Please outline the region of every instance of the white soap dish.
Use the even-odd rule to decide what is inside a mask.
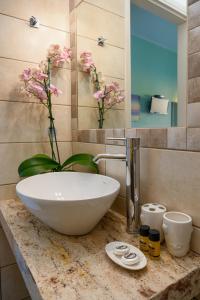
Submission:
[[[105,250],[110,259],[117,264],[122,267],[131,270],[139,270],[144,268],[147,264],[147,260],[145,256],[138,248],[131,245],[123,242],[116,241],[114,242],[109,243],[105,246]],[[121,256],[115,254],[116,252],[116,248],[118,248],[123,245],[128,247],[129,251],[128,253]],[[134,253],[135,255],[129,256],[131,257],[127,259],[128,255]]]

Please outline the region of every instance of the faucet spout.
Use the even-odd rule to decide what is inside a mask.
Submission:
[[[124,154],[110,154],[104,153],[106,154],[99,154],[94,157],[93,161],[97,164],[102,160],[112,159],[115,160],[121,160],[126,161],[126,155]]]

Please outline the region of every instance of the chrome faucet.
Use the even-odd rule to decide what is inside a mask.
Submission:
[[[100,160],[114,159],[121,160],[126,162],[126,205],[127,227],[127,233],[138,233],[140,222],[140,138],[108,138],[108,140],[121,140],[125,142],[126,146],[126,154],[99,154],[94,158],[94,162],[98,164]]]

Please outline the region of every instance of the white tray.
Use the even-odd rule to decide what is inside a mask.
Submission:
[[[109,243],[105,246],[105,250],[110,259],[117,264],[122,267],[131,270],[140,270],[144,268],[147,264],[147,260],[144,254],[137,248],[129,244],[122,242],[117,241]],[[134,252],[138,255],[140,260],[139,261],[138,263],[131,265],[126,265],[121,261],[121,257],[114,254],[114,250],[116,246],[119,246],[123,244],[128,246],[130,250],[130,252]]]

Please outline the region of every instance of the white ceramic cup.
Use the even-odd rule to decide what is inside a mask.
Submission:
[[[166,212],[163,216],[163,229],[167,246],[168,250],[172,255],[177,257],[181,257],[186,255],[190,248],[191,235],[193,230],[192,225],[192,219],[189,215],[179,212],[175,212],[171,211],[173,212]]]
[[[146,203],[148,204],[144,204],[141,209],[141,213],[140,217],[142,225],[149,225],[151,229],[157,229],[160,233],[160,239],[161,243],[164,239],[164,236],[162,228],[163,220],[163,216],[166,211],[166,207],[158,203]]]

